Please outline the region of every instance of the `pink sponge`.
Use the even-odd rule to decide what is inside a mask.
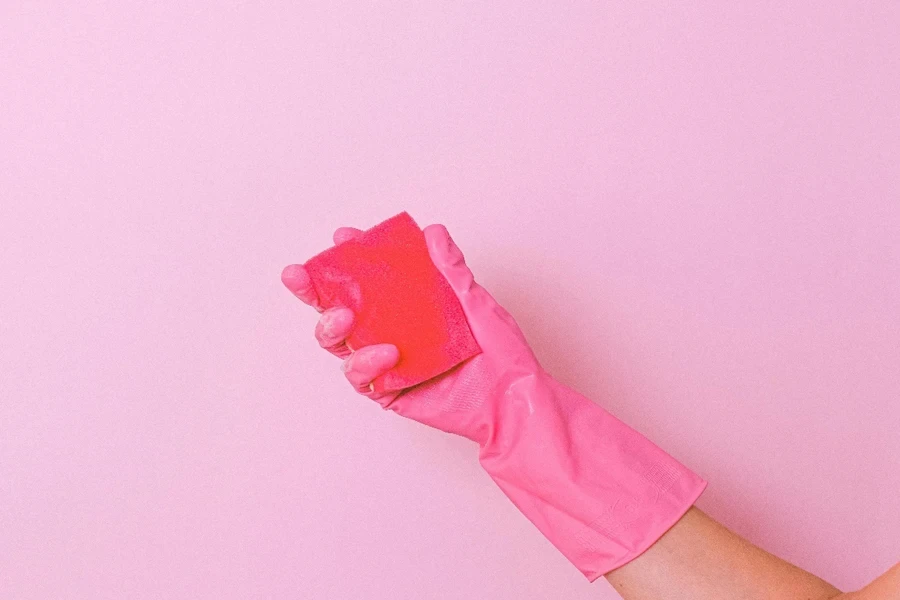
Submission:
[[[399,347],[400,359],[396,366],[373,382],[375,392],[396,391],[421,383],[450,369],[481,351],[471,332],[458,299],[446,280],[430,259],[423,233],[409,215],[404,212],[364,232],[361,237],[337,245],[313,257],[305,265],[323,308],[340,306],[352,309],[355,314],[354,327],[346,342],[352,350],[376,343],[390,343]]]

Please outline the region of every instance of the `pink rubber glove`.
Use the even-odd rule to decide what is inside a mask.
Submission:
[[[433,427],[471,439],[480,445],[480,464],[522,513],[591,581],[636,558],[677,522],[703,491],[707,483],[647,439],[596,404],[550,377],[540,366],[515,321],[473,277],[461,253],[442,225],[432,225],[424,229],[430,257],[458,295],[473,333],[483,352],[440,376],[398,393],[380,395],[373,392],[369,383],[397,363],[397,348],[386,344],[368,346],[351,353],[342,342],[352,328],[353,313],[346,309],[325,310],[315,332],[321,346],[346,359],[344,373],[356,390],[380,403],[384,408]],[[281,276],[286,286],[301,299],[316,308],[317,300],[302,266],[290,265]],[[335,244],[358,235],[360,231],[343,227],[334,234]]]

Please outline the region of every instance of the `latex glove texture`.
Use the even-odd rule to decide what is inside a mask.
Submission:
[[[481,465],[508,497],[585,576],[593,580],[637,557],[679,520],[705,488],[706,482],[630,427],[593,402],[553,379],[542,369],[513,317],[475,280],[460,251],[443,225],[432,225],[423,229],[429,255],[460,301],[473,334],[482,352],[443,374],[413,387],[387,394],[374,392],[370,382],[394,366],[400,355],[392,345],[379,344],[350,351],[343,342],[353,328],[353,313],[341,307],[323,312],[315,331],[321,347],[344,359],[344,373],[354,388],[386,409],[444,431],[462,436],[479,444]],[[304,302],[320,310],[309,277],[301,265],[290,265],[281,273],[285,286]],[[336,244],[361,234],[359,230],[341,227],[333,236]]]

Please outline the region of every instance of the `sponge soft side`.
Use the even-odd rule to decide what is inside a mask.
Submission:
[[[414,386],[447,371],[481,351],[472,334],[458,299],[429,256],[423,232],[407,213],[403,212],[366,231],[359,237],[334,246],[304,263],[323,308],[347,307],[355,313],[354,327],[346,342],[352,350],[378,343],[392,343],[399,349],[400,359],[396,366],[372,382],[375,392],[391,392]]]

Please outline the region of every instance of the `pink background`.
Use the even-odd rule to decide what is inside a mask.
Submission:
[[[406,208],[423,224],[447,223],[483,283],[516,315],[547,368],[641,430],[712,482],[699,506],[753,541],[844,587],[858,586],[900,559],[900,43],[898,2],[401,3],[248,1],[204,6],[193,2],[5,2],[0,7],[0,597],[7,599],[280,598],[325,600],[614,598],[606,582],[589,585],[521,516],[477,466],[475,446],[388,414],[350,392],[334,359],[318,349],[311,335],[316,315],[281,289],[279,270],[324,248],[337,225],[368,226]],[[563,322],[580,323],[572,336],[561,335]]]

